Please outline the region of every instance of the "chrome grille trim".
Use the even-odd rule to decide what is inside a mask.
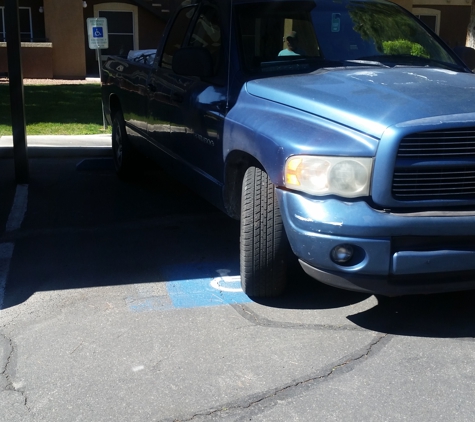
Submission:
[[[398,153],[398,157],[423,157],[446,156],[456,156],[460,157],[475,156],[475,128],[421,132],[407,136],[401,141]]]
[[[409,135],[402,139],[400,143],[395,166],[392,184],[392,194],[395,199],[409,201],[438,199],[443,200],[458,199],[475,199],[475,127],[461,128],[422,132]]]

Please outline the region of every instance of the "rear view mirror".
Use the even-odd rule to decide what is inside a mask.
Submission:
[[[210,77],[213,73],[213,63],[211,55],[209,51],[202,47],[184,47],[177,50],[173,56],[172,66],[172,70],[177,74],[185,76]]]

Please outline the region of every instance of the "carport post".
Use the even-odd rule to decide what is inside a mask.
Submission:
[[[12,122],[13,148],[15,168],[15,175],[17,184],[27,184],[29,180],[29,168],[27,152],[26,127],[25,118],[24,98],[23,79],[21,57],[21,47],[18,0],[5,0],[5,15],[9,84]]]

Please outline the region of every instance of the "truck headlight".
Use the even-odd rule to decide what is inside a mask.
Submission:
[[[291,189],[302,191],[312,195],[336,195],[350,198],[369,195],[373,160],[372,158],[360,157],[341,157],[296,155],[291,157],[286,161],[285,170],[285,186]]]

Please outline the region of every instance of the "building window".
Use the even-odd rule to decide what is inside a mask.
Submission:
[[[32,33],[32,29],[31,8],[27,7],[19,7],[20,34],[21,41],[31,42],[33,37]],[[0,37],[2,42],[6,41],[6,35],[5,16],[4,7],[0,7]]]
[[[99,17],[108,19],[107,20],[109,44],[109,48],[102,51],[102,54],[110,54],[114,55],[127,56],[128,52],[134,49],[134,36],[133,13],[128,11],[99,11]]]
[[[413,8],[412,13],[433,31],[438,35],[440,31],[440,22],[441,12],[440,10],[424,8]]]
[[[127,56],[129,51],[137,49],[138,45],[138,34],[137,7],[123,3],[103,3],[94,6],[94,15],[97,17],[106,18],[108,30],[109,48],[101,50],[101,55],[114,55]]]

